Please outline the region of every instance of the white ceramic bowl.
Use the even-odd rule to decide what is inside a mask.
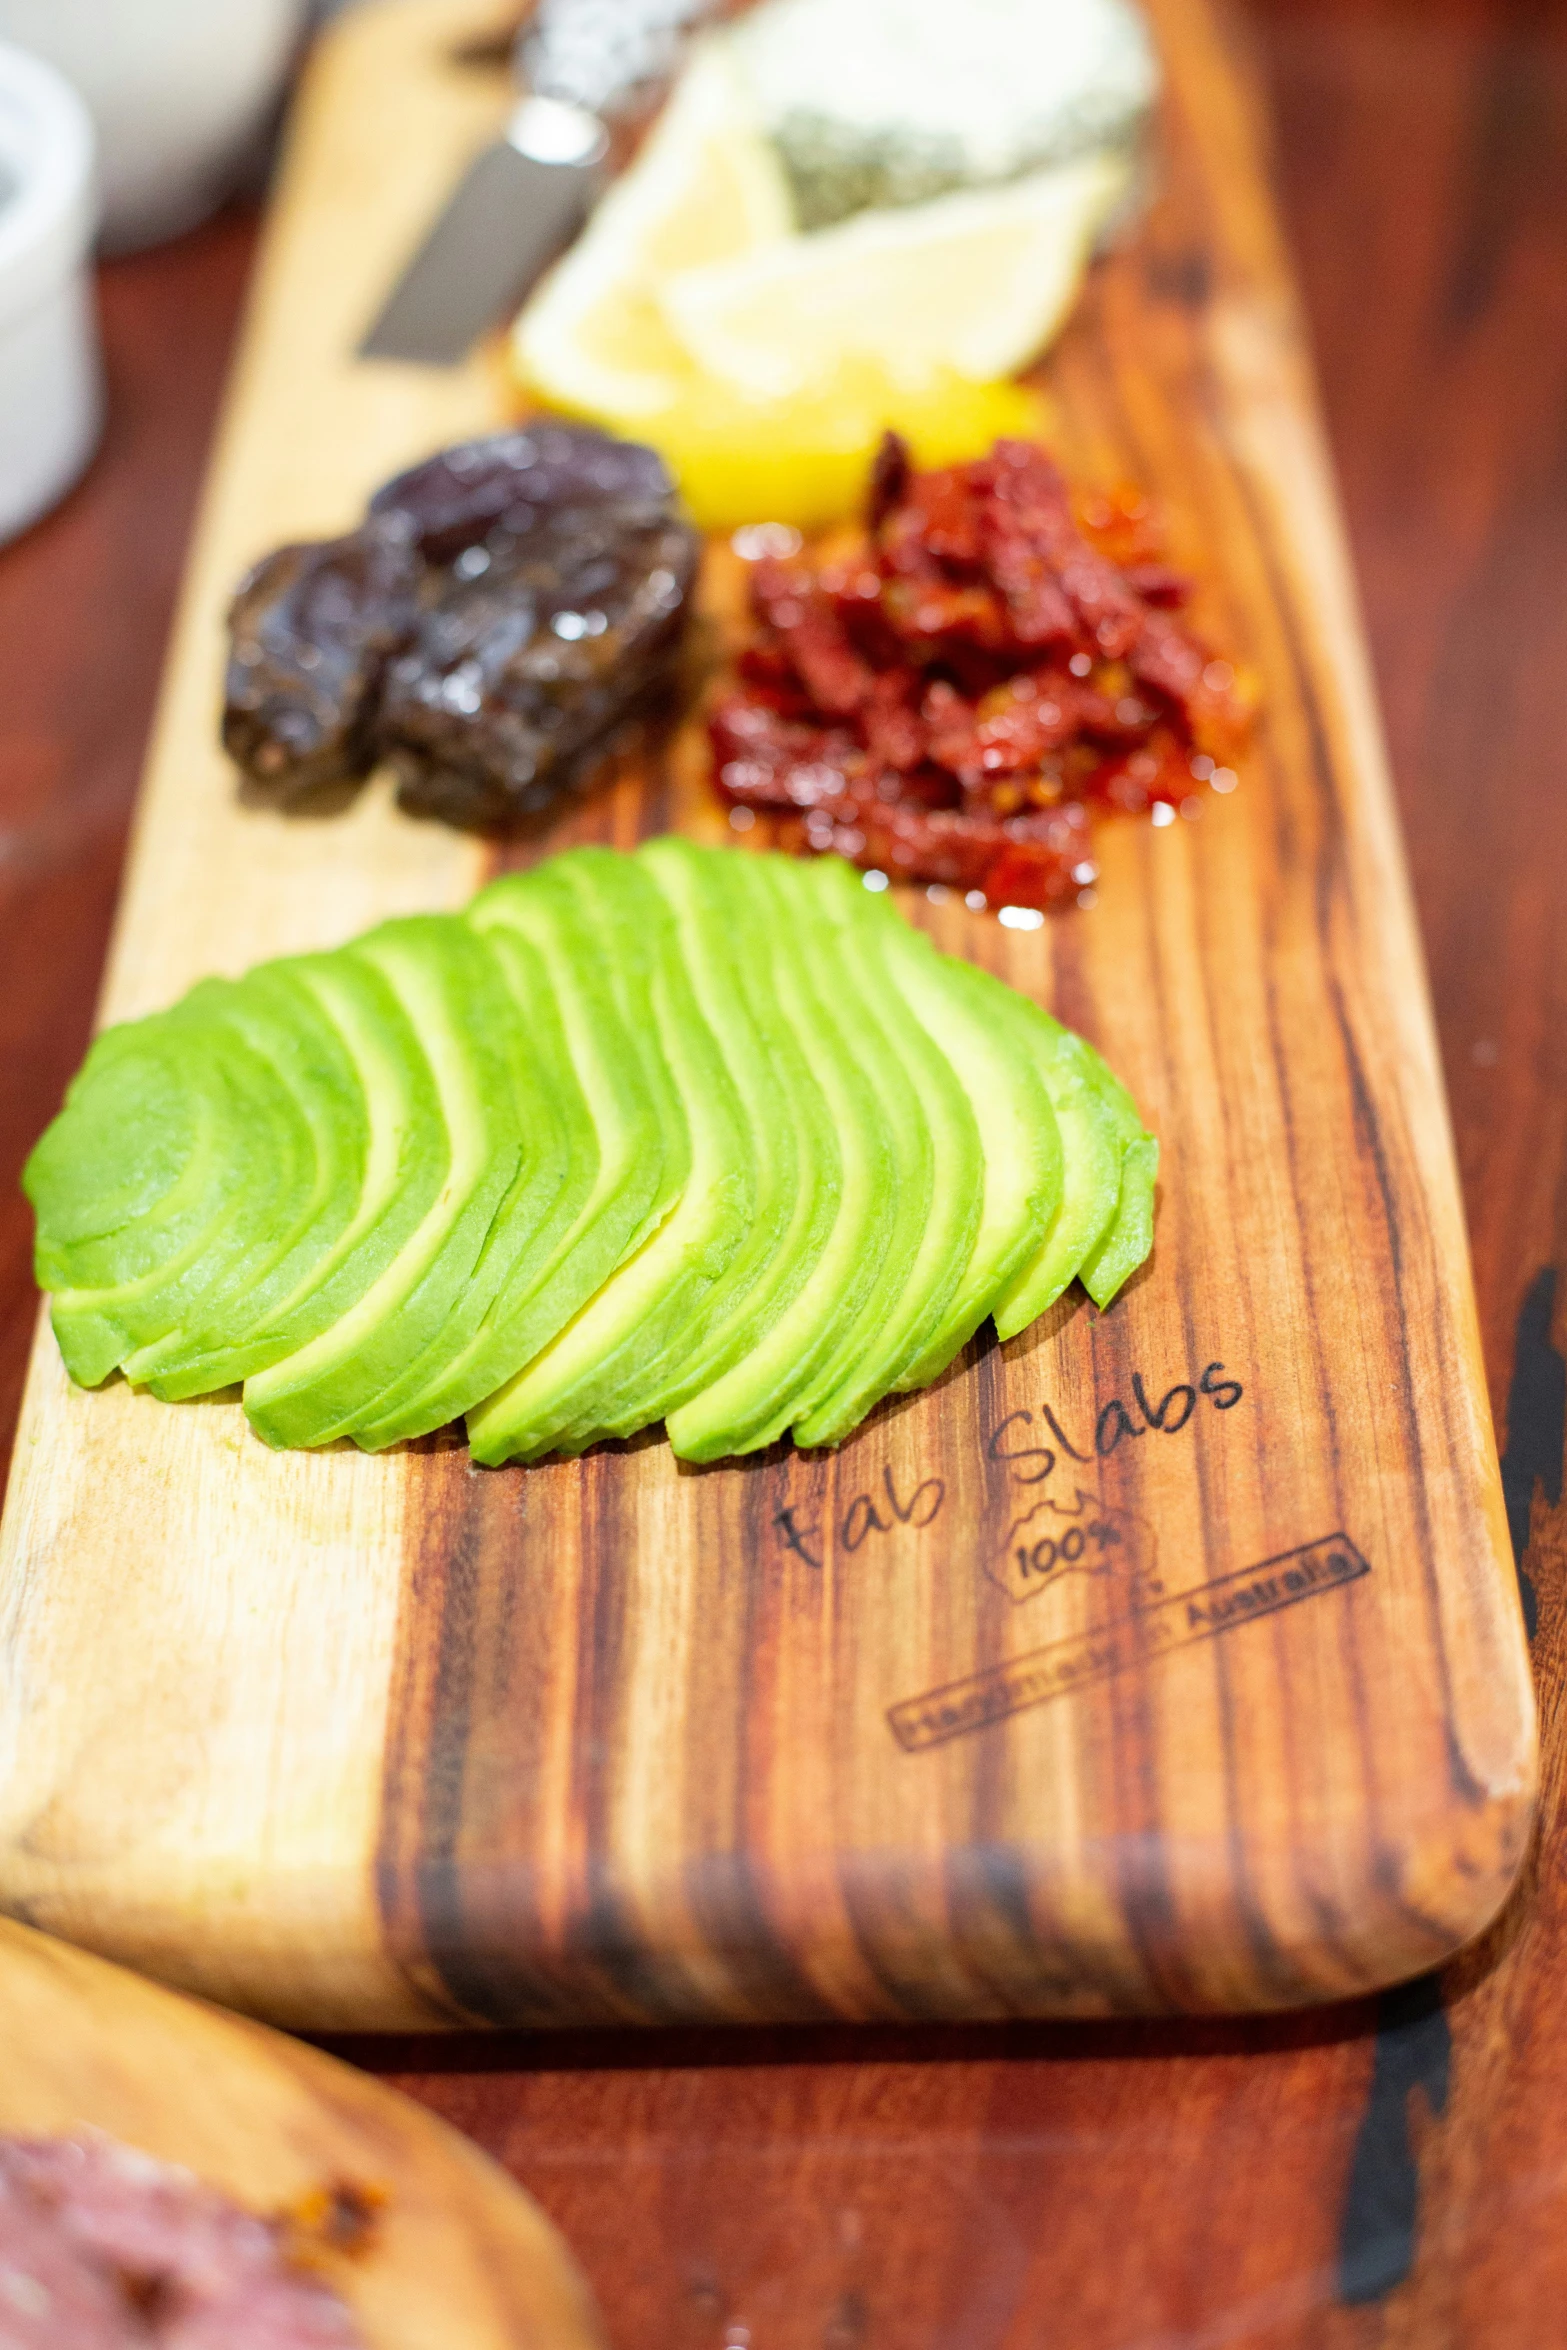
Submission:
[[[119,251],[153,243],[193,225],[226,197],[278,97],[304,15],[304,0],[0,0],[0,36],[46,58],[63,72],[85,99],[97,125],[105,246]]]
[[[101,423],[101,383],[87,257],[96,222],[92,123],[82,102],[57,72],[35,58],[0,42],[0,542],[14,536],[57,500],[80,472],[96,445]]]

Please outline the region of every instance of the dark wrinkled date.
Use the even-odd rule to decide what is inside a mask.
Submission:
[[[280,549],[247,574],[232,604],[223,742],[256,787],[284,805],[363,776],[385,755],[395,762],[403,805],[456,823],[492,827],[545,806],[574,781],[621,721],[663,682],[680,635],[699,553],[697,535],[674,513],[672,485],[656,453],[580,426],[550,423],[450,448],[383,486],[359,529],[338,540]]]
[[[281,547],[254,566],[237,589],[228,617],[231,643],[222,733],[226,749],[253,781],[282,803],[306,798],[322,786],[368,773],[377,755],[375,726],[379,681],[389,655],[405,640],[418,615],[419,567],[405,539],[368,528],[338,540]]]

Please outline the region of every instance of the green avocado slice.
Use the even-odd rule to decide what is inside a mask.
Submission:
[[[803,1279],[785,1256],[792,1226],[810,1227],[817,1184],[801,1140],[780,1055],[781,1023],[759,1021],[740,945],[746,934],[746,902],[737,858],[667,835],[642,848],[638,860],[664,899],[684,979],[717,1058],[705,1083],[700,1058],[667,1056],[682,1081],[698,1161],[679,1211],[592,1305],[583,1327],[626,1305],[614,1295],[635,1279],[645,1293],[657,1279],[659,1258],[673,1264],[682,1250],[706,1271],[715,1261],[712,1240],[700,1243],[699,1191],[716,1187],[721,1222],[726,1163],[745,1184],[745,1217],[724,1265],[682,1313],[643,1316],[635,1375],[579,1413],[568,1444],[574,1451],[596,1436],[624,1435],[657,1421],[726,1368],[783,1308],[790,1272]]]
[[[604,1436],[627,1434],[658,1417],[657,1398],[670,1354],[701,1336],[714,1294],[752,1224],[754,1169],[746,1111],[694,989],[671,909],[646,866],[631,869],[612,868],[617,891],[631,881],[642,900],[641,930],[650,952],[651,1008],[664,1063],[677,1089],[689,1138],[690,1168],[680,1197],[664,1221],[616,1271],[560,1335],[471,1417],[485,1460],[536,1457],[550,1451],[575,1452]],[[573,877],[596,911],[604,867],[585,861]]]
[[[672,1448],[684,1458],[707,1460],[764,1447],[790,1426],[844,1328],[857,1316],[897,1224],[897,1167],[890,1124],[878,1089],[877,1072],[885,1056],[878,1026],[857,997],[835,930],[825,923],[805,925],[783,860],[755,860],[768,911],[754,943],[765,954],[781,1011],[822,1092],[840,1164],[837,1210],[816,1261],[783,1312],[744,1357],[666,1418]]]
[[[600,1172],[600,1151],[592,1114],[568,1050],[561,1014],[542,954],[521,932],[499,926],[474,933],[494,962],[496,981],[510,996],[510,1014],[497,1025],[496,1040],[506,1055],[521,1137],[521,1155],[511,1188],[498,1209],[463,1300],[463,1310],[444,1323],[354,1430],[355,1441],[365,1450],[379,1450],[457,1419],[495,1385],[485,1350],[493,1341],[492,1313],[535,1291],[583,1214]]]
[[[477,1424],[485,1406],[569,1324],[615,1270],[663,1222],[684,1185],[690,1142],[660,1057],[649,1057],[646,944],[624,906],[607,916],[571,879],[587,852],[573,852],[527,874],[506,877],[480,894],[467,917],[505,960],[516,942],[537,954],[554,999],[565,1057],[575,1075],[592,1138],[589,1184],[541,1254],[523,1253],[448,1378],[445,1401],[464,1394],[473,1457],[486,1459],[475,1443]],[[630,986],[615,983],[614,965],[633,950],[639,961]]]
[[[773,929],[779,913],[765,861],[711,848],[701,852],[709,901],[738,943],[738,983],[761,1041],[761,1057],[749,1079],[741,1079],[738,1058],[730,1061],[756,1123],[756,1225],[733,1282],[733,1309],[680,1371],[678,1387],[664,1398],[665,1430],[675,1453],[685,1459],[716,1459],[727,1447],[714,1433],[714,1410],[731,1410],[745,1385],[744,1368],[808,1283],[838,1220],[844,1181],[838,1132],[808,1054],[782,1011],[773,974]],[[663,844],[651,844],[644,856],[663,850]]]
[[[993,1311],[999,1338],[1007,1340],[1028,1326],[1064,1292],[1114,1221],[1121,1183],[1122,1143],[1101,1101],[1100,1062],[1083,1040],[1000,980],[983,973],[996,1021],[1005,1023],[1032,1060],[1051,1100],[1063,1147],[1061,1200],[1039,1246],[997,1298]]]
[[[444,1154],[435,1146],[435,1095],[411,1028],[392,990],[370,965],[341,950],[289,959],[289,976],[307,991],[329,1034],[320,1040],[335,1080],[343,1122],[330,1164],[335,1180],[331,1204],[285,1253],[232,1325],[203,1331],[199,1376],[205,1390],[245,1379],[304,1347],[355,1303],[416,1224],[444,1178]]]
[[[823,914],[837,924],[848,969],[860,996],[882,1031],[886,1067],[901,1067],[915,1116],[904,1111],[894,1120],[895,1146],[900,1151],[900,1246],[889,1253],[858,1315],[844,1331],[793,1431],[797,1446],[837,1445],[927,1346],[972,1253],[981,1207],[983,1164],[978,1125],[951,1065],[912,1013],[888,966],[879,930],[888,919],[906,927],[884,900],[866,891],[859,872],[832,857],[796,869],[809,885]]]
[[[651,1202],[645,1231],[650,1232],[681,1198],[691,1167],[691,1142],[682,1097],[661,1047],[652,998],[654,972],[663,965],[670,939],[669,916],[658,891],[633,857],[607,848],[585,845],[552,860],[552,874],[574,892],[597,950],[606,963],[622,1016],[638,1054],[645,1084],[656,1108],[663,1137],[664,1157],[660,1182]]]
[[[1079,1268],[1079,1279],[1101,1310],[1107,1307],[1132,1273],[1143,1263],[1152,1249],[1156,1177],[1159,1163],[1159,1141],[1145,1130],[1131,1096],[1092,1048],[1085,1045],[1095,1076],[1100,1107],[1121,1148],[1119,1195],[1112,1221]]]
[[[209,1163],[202,1153],[207,1137],[203,1103],[181,1074],[175,1010],[117,1026],[97,1036],[68,1090],[64,1104],[30,1155],[21,1179],[36,1216],[35,1255],[41,1282],[50,1288],[105,1288],[125,1271],[119,1251],[138,1245],[134,1235],[167,1255],[178,1243],[175,1234],[200,1198]],[[149,1253],[142,1271],[159,1260]]]
[[[125,1358],[125,1376],[169,1401],[227,1386],[260,1366],[251,1349],[235,1342],[295,1290],[305,1269],[319,1262],[352,1213],[362,1177],[368,1125],[362,1090],[340,1035],[307,985],[286,960],[257,968],[226,997],[225,1016],[275,1068],[303,1120],[310,1146],[300,1182],[266,1194],[266,1212],[244,1219],[252,1244],[229,1259],[226,1270],[207,1281],[176,1328]]]
[[[520,1139],[506,1053],[495,1039],[513,1013],[490,958],[461,919],[429,915],[386,923],[340,953],[344,962],[365,965],[383,981],[402,1013],[402,1024],[379,1039],[383,1063],[402,1051],[410,1066],[403,1076],[414,1121],[405,1141],[422,1177],[423,1209],[359,1295],[316,1338],[246,1379],[246,1413],[262,1439],[275,1445],[317,1446],[354,1431],[406,1364],[453,1313],[461,1317],[466,1286],[519,1160]],[[378,1080],[359,1052],[368,1095]]]
[[[956,958],[938,955],[923,935],[891,921],[882,930],[890,967],[913,1012],[942,1050],[969,1099],[981,1137],[984,1164],[981,1212],[970,1255],[951,1299],[923,1350],[893,1382],[901,1390],[917,1389],[935,1379],[961,1349],[1036,1250],[1058,1208],[1062,1186],[1062,1147],[1047,1092],[1031,1055],[1023,1050],[1008,1024],[997,1022],[986,975]]]
[[[644,1400],[648,1421],[669,1416],[747,1356],[797,1295],[822,1251],[838,1211],[838,1154],[824,1095],[777,1003],[757,941],[773,916],[773,899],[757,859],[663,835],[638,852],[672,907],[693,985],[722,1052],[748,1123],[754,1186],[752,1226],[709,1301],[699,1329],[681,1335],[667,1351]]]
[[[83,1385],[96,1385],[136,1350],[164,1338],[224,1267],[254,1250],[254,1227],[245,1205],[252,1197],[291,1196],[310,1178],[309,1134],[276,1070],[223,1015],[241,983],[210,980],[168,1013],[109,1031],[93,1047],[62,1112],[32,1154],[23,1181],[37,1212],[39,1280],[53,1291],[52,1316],[67,1369]]]

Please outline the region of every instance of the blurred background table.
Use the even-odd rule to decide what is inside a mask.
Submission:
[[[509,2166],[565,2227],[600,2297],[617,2350],[1285,2350],[1286,2345],[1484,2350],[1567,2341],[1567,1838],[1562,1837],[1567,1530],[1562,1490],[1567,1241],[1567,0],[1244,0],[1275,107],[1280,188],[1304,283],[1398,780],[1465,1184],[1489,1373],[1542,1699],[1546,1773],[1541,1857],[1490,1941],[1435,1980],[1353,2008],[1249,2024],[357,2042],[344,2050],[449,2117]],[[0,1446],[9,1446],[34,1308],[28,1223],[14,1178],[84,1049],[178,572],[254,245],[254,220],[237,210],[174,244],[102,271],[112,419],[103,453],[76,495],[0,560]]]

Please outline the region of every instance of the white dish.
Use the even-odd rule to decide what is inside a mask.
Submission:
[[[11,538],[50,507],[76,479],[97,444],[102,414],[101,382],[87,258],[96,223],[93,128],[87,110],[66,81],[47,64],[0,42],[0,541]]]
[[[227,196],[278,98],[303,18],[303,0],[0,0],[0,36],[44,57],[65,74],[87,103],[98,130],[105,246],[123,251],[159,241],[195,224]]]

